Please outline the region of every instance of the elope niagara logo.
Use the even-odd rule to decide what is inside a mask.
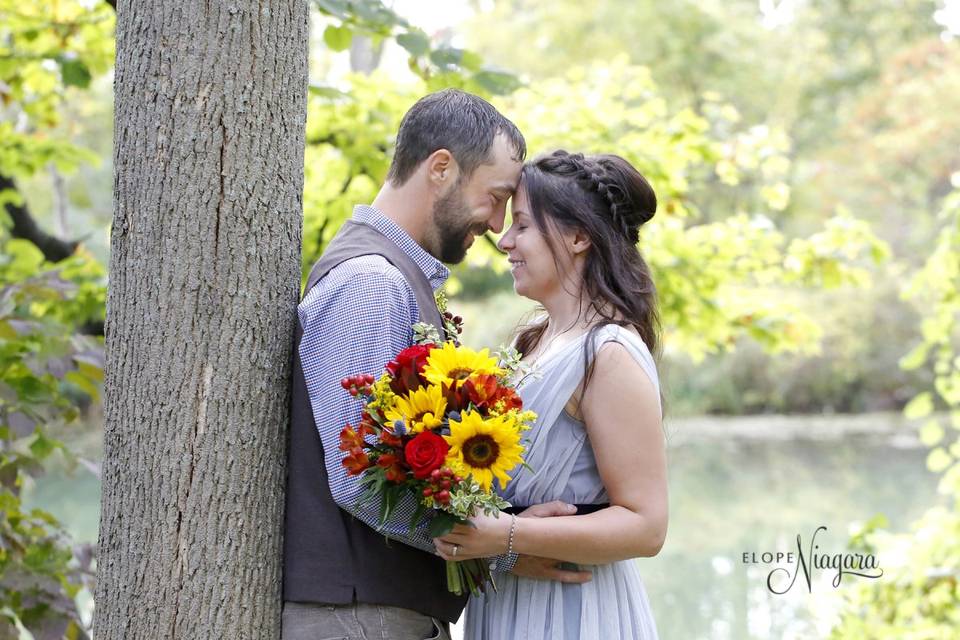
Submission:
[[[820,531],[826,531],[828,527],[821,525],[815,530],[805,553],[801,536],[797,534],[797,550],[796,555],[792,552],[744,552],[742,558],[743,564],[785,564],[792,565],[790,569],[778,566],[770,571],[767,577],[767,587],[770,592],[779,595],[785,594],[795,585],[798,576],[802,572],[808,587],[808,592],[812,593],[812,586],[815,570],[832,570],[836,572],[831,584],[835,588],[839,587],[844,575],[849,575],[874,579],[881,577],[883,573],[875,556],[871,554],[853,553],[838,553],[832,554],[818,553],[819,547],[815,541]]]

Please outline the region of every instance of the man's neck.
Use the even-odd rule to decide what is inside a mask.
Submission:
[[[414,189],[403,187],[394,187],[387,182],[381,189],[372,204],[379,212],[399,226],[416,242],[426,249],[425,242],[425,234],[427,226],[424,219],[425,211],[430,209],[422,193],[413,193]]]

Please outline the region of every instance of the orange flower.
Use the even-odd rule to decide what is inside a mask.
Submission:
[[[377,465],[385,470],[385,475],[388,481],[398,483],[402,483],[406,478],[406,473],[397,455],[390,453],[385,453],[380,455],[377,461]]]
[[[342,464],[347,470],[349,475],[358,475],[364,472],[370,465],[370,460],[366,453],[360,447],[356,447],[350,450],[350,454],[343,459]]]
[[[355,431],[352,426],[348,424],[340,433],[340,439],[339,450],[346,452],[356,449],[362,450],[364,443],[362,436]]]

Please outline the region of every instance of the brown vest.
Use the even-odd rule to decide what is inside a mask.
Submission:
[[[298,323],[295,338],[284,543],[283,596],[285,601],[343,604],[357,602],[403,607],[452,622],[458,619],[466,602],[466,596],[455,596],[447,591],[445,564],[439,557],[385,537],[337,506],[331,495],[324,460],[324,452],[314,419],[299,355],[302,328]],[[351,258],[373,254],[382,256],[400,271],[415,293],[420,319],[442,329],[442,321],[429,282],[415,262],[394,242],[369,225],[350,220],[345,223],[311,271],[303,297],[333,268]],[[323,429],[339,432],[344,424],[322,424]],[[343,456],[338,449],[328,455]]]

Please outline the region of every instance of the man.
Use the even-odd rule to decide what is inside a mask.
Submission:
[[[338,384],[343,377],[359,373],[379,374],[391,357],[412,343],[412,325],[420,320],[442,327],[433,293],[450,275],[443,263],[460,263],[477,235],[503,230],[506,202],[517,188],[526,142],[515,126],[481,98],[456,90],[446,90],[421,98],[403,118],[388,179],[371,206],[358,206],[314,267],[298,310],[299,322],[295,346],[284,551],[284,589],[283,639],[290,640],[349,637],[405,638],[448,638],[448,623],[457,620],[467,599],[447,592],[444,561],[437,556],[424,521],[412,534],[407,530],[414,506],[410,500],[382,530],[377,527],[380,504],[358,505],[359,478],[347,476],[338,447],[341,428],[359,422],[360,404]],[[497,570],[571,582],[586,581],[590,574],[559,570],[554,561],[513,556],[490,559]],[[527,516],[571,515],[566,505],[555,503],[531,507]]]

